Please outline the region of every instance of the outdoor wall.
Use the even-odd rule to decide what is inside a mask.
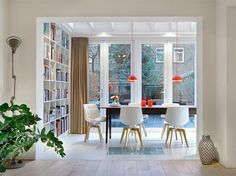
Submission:
[[[16,67],[17,82],[16,101],[27,103],[35,112],[36,104],[36,37],[36,18],[39,17],[133,17],[146,17],[150,16],[159,17],[166,17],[168,16],[173,17],[177,16],[182,17],[190,17],[195,16],[202,17],[203,21],[203,61],[202,65],[203,75],[202,85],[203,101],[203,133],[212,135],[214,141],[214,135],[218,130],[215,123],[216,111],[216,90],[215,86],[216,82],[215,78],[216,72],[216,54],[215,45],[216,41],[215,16],[216,5],[215,0],[151,0],[147,1],[143,0],[121,0],[117,1],[113,0],[102,0],[98,1],[80,0],[26,0],[9,0],[9,34],[21,37],[23,41],[17,52]]]
[[[7,22],[8,17],[7,13],[8,9],[8,5],[7,0],[0,0],[0,104],[6,100],[8,92],[7,87],[8,89],[7,82],[7,78],[6,80],[7,75],[7,71],[6,66],[7,68],[7,63],[9,60],[8,56],[7,55],[7,46],[6,42],[8,25],[8,20]]]
[[[218,129],[214,135],[216,140],[215,141],[216,146],[220,152],[220,161],[227,167],[236,168],[236,154],[235,147],[236,149],[235,134],[235,123],[236,125],[235,116],[236,112],[235,111],[236,100],[235,89],[236,82],[235,77],[236,73],[235,68],[236,62],[235,64],[236,53],[235,55],[236,38],[235,34],[236,28],[236,23],[235,19],[236,15],[236,0],[217,0],[216,17],[216,25],[217,27],[216,38],[217,39],[216,44],[216,83],[216,129]]]

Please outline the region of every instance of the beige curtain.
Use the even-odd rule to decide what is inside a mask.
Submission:
[[[70,129],[70,133],[81,134],[85,133],[86,127],[83,110],[83,104],[87,103],[88,101],[88,88],[87,90],[88,80],[87,72],[88,64],[88,39],[86,38],[79,38],[75,37],[77,38],[72,38],[71,59],[71,108]]]

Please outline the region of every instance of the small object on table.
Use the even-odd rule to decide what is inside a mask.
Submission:
[[[141,106],[144,107],[146,106],[146,100],[141,100]]]
[[[152,107],[153,103],[153,101],[154,100],[150,99],[148,101],[148,107]]]

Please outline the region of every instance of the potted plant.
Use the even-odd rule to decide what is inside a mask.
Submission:
[[[36,114],[33,114],[28,106],[24,104],[18,105],[11,102],[11,104],[5,103],[0,106],[0,172],[5,172],[7,166],[17,166],[16,157],[20,154],[29,150],[36,142],[40,140],[44,143],[49,147],[54,148],[55,152],[62,157],[66,156],[65,155],[63,146],[63,142],[58,139],[58,138],[54,136],[54,133],[50,131],[46,132],[45,128],[39,130],[36,126],[37,122],[41,120]]]

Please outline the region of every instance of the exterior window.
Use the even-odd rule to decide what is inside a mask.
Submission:
[[[130,85],[127,80],[129,75],[130,75],[130,60],[131,49],[130,44],[111,44],[109,48],[109,103],[111,103],[111,101],[110,97],[114,95],[118,95],[120,104],[127,104],[129,103],[131,98]]]
[[[178,54],[181,58],[185,55],[185,61],[183,62],[175,62],[174,60],[173,67],[173,75],[178,74],[182,76],[183,80],[181,83],[173,83],[173,102],[177,102],[184,105],[186,104],[189,105],[194,105],[195,101],[195,44],[191,43],[189,44],[180,44],[181,48],[178,48]],[[175,44],[174,46],[173,44],[173,48],[175,48],[175,53],[176,51]],[[183,56],[183,51],[185,51],[185,53]]]
[[[174,62],[177,63],[183,63],[184,61],[184,48],[174,48]]]
[[[153,45],[147,44],[142,44],[142,99],[153,99],[155,105],[156,104],[162,104],[164,99],[163,97],[164,85],[164,44],[151,44]],[[157,59],[158,57],[158,61],[157,63]]]
[[[163,63],[164,61],[164,48],[156,48],[156,62],[159,63]]]
[[[100,104],[100,44],[90,44],[89,47],[89,102],[91,103]]]

